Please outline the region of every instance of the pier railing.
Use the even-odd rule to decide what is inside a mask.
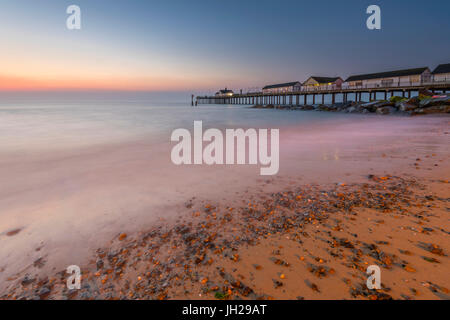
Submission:
[[[300,90],[292,91],[274,91],[254,90],[241,93],[244,95],[267,94],[283,94],[308,93],[320,92],[325,91],[325,92],[345,90],[355,90],[374,89],[378,90],[387,89],[398,88],[419,87],[423,87],[444,85],[450,85],[450,78],[445,80],[439,81],[434,80],[428,81],[423,81],[415,82],[407,81],[387,83],[381,85],[379,84],[351,85],[345,83],[340,86],[334,84],[332,85],[310,86],[302,86]]]
[[[231,96],[196,96],[196,103],[223,104],[259,104],[296,105],[309,103],[316,104],[316,102],[324,104],[325,96],[331,96],[331,101],[333,104],[338,100],[343,102],[352,101],[362,101],[363,94],[369,94],[369,101],[380,99],[380,93],[385,100],[392,96],[397,95],[410,98],[413,94],[422,89],[426,89],[434,93],[445,93],[450,91],[450,78],[442,81],[412,82],[406,82],[384,83],[382,85],[372,84],[361,86],[352,86],[346,83],[341,86],[334,85],[313,87],[301,87],[300,90],[281,92],[251,92],[235,94]]]

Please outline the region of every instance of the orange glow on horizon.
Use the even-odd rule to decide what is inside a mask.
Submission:
[[[146,78],[142,79],[132,78],[91,78],[77,79],[79,78],[59,80],[61,79],[38,79],[16,76],[0,75],[0,91],[43,91],[82,90],[109,90],[132,91],[177,91],[205,89],[210,87],[212,83],[202,83],[195,81],[179,78]]]

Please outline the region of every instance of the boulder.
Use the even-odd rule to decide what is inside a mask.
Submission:
[[[361,106],[352,106],[348,108],[347,107],[346,112],[351,113],[357,113],[364,112],[364,110],[367,110],[360,107]],[[369,111],[365,111],[367,112]]]
[[[341,111],[351,106],[349,105],[351,104],[336,103],[335,104],[331,104],[330,107],[337,111]]]
[[[357,103],[353,101],[347,101],[349,102],[335,103],[334,106],[336,106],[338,108],[349,108],[349,107],[357,105],[359,103]]]
[[[351,113],[355,112],[356,111],[356,107],[352,106],[354,107],[347,108],[346,112]]]
[[[379,114],[390,114],[396,111],[396,109],[394,107],[390,106],[381,106],[383,107],[379,107],[376,109],[376,113]]]
[[[417,97],[410,98],[409,100],[403,102],[405,102],[409,104],[414,105],[418,107],[420,105],[420,101],[419,97],[415,96]]]
[[[421,115],[439,113],[450,113],[450,105],[443,105],[439,106],[433,106],[425,108],[417,108],[410,114],[415,115]]]
[[[317,110],[324,111],[337,111],[337,107],[334,105],[319,105],[317,108]]]
[[[391,107],[395,106],[395,104],[394,102],[386,101],[372,101],[374,102],[365,103],[360,106],[364,109],[366,109],[371,112],[376,112],[377,109],[381,107]]]
[[[331,110],[329,111],[338,111],[342,109],[338,106],[334,104],[330,104],[329,106],[328,104],[328,108]]]
[[[402,102],[400,102],[398,107],[400,111],[405,112],[413,110],[417,108],[417,105],[413,104],[408,103],[410,102],[404,101]]]
[[[397,104],[398,103],[406,100],[408,99],[403,97],[397,96],[392,96],[389,100],[389,101]]]
[[[450,105],[450,96],[448,95],[444,95],[440,96],[422,99],[420,102],[420,106],[421,108],[425,108],[433,106],[448,105]]]

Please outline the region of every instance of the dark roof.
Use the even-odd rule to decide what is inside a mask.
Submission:
[[[288,87],[293,86],[297,84],[301,84],[297,81],[295,82],[291,82],[279,84],[269,85],[262,88],[265,89],[270,89],[284,87]]]
[[[404,76],[416,75],[421,74],[426,70],[429,69],[426,67],[421,67],[423,68],[419,68],[400,70],[387,72],[375,73],[371,74],[357,75],[351,76],[347,78],[346,82],[353,81],[365,80],[381,78],[393,77]]]
[[[228,89],[223,89],[218,92],[224,94],[227,93],[233,93],[233,91]]]
[[[318,82],[319,83],[332,83],[341,78],[339,77],[324,77],[313,76],[309,77],[311,78]]]
[[[442,64],[438,65],[434,71],[431,73],[435,74],[450,73],[450,63],[448,64]]]

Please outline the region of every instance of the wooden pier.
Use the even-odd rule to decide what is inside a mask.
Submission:
[[[412,84],[384,87],[375,87],[371,88],[365,87],[349,87],[325,89],[315,88],[304,88],[300,91],[277,93],[264,93],[260,92],[235,94],[231,96],[196,96],[196,103],[201,104],[227,104],[250,105],[307,105],[308,97],[312,98],[312,104],[324,104],[327,95],[331,96],[331,103],[334,104],[338,100],[345,103],[349,101],[362,102],[362,94],[368,94],[370,101],[377,100],[377,94],[381,94],[382,98],[386,100],[395,95],[403,97],[410,98],[412,93],[421,90],[427,90],[436,93],[445,93],[450,91],[450,81],[444,82],[434,82],[419,84]]]

